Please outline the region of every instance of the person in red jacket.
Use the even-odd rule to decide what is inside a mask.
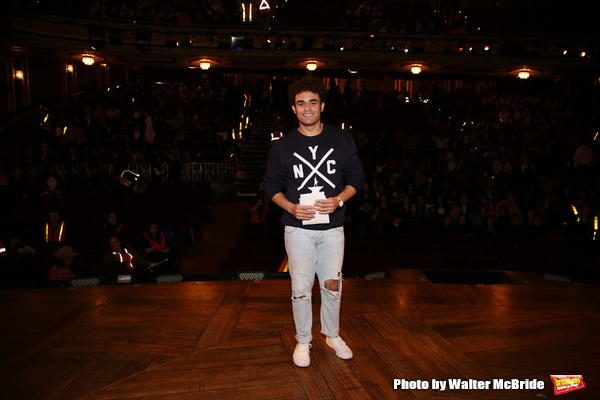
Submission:
[[[157,263],[153,263],[141,256],[134,249],[126,248],[122,243],[118,236],[111,236],[109,239],[109,244],[110,250],[105,253],[104,258],[105,263],[106,263],[114,268],[109,267],[107,272],[130,273],[139,271],[147,268],[151,268]]]
[[[62,281],[70,279],[75,278],[75,275],[70,268],[70,265],[73,263],[74,257],[78,255],[71,246],[63,246],[54,253],[55,261],[49,272],[49,280],[54,281]]]
[[[167,242],[165,235],[160,231],[158,226],[155,222],[149,225],[147,232],[142,234],[138,241],[138,249],[144,249],[146,257],[151,261],[156,262],[161,262],[168,258],[170,252],[170,248]]]
[[[7,250],[5,246],[4,245],[0,239],[0,257],[6,257],[7,255]]]

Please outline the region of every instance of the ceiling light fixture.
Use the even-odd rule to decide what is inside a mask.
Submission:
[[[409,64],[402,65],[402,69],[409,70],[412,74],[417,75],[426,70],[430,69],[432,67],[429,65],[424,64],[420,63],[415,63],[417,62]]]
[[[328,63],[320,60],[313,59],[309,59],[311,60],[307,60],[296,62],[296,65],[303,67],[310,71],[314,71],[318,68],[322,67]]]
[[[221,62],[220,60],[207,58],[201,58],[203,59],[199,59],[190,61],[190,65],[191,64],[196,67],[201,67],[199,68],[203,70],[207,70],[209,69],[213,66],[220,64]]]
[[[83,63],[84,64],[90,66],[94,64],[95,62],[94,58],[95,57],[86,55],[87,56],[83,56],[81,60]]]
[[[71,54],[70,57],[79,60],[84,64],[88,66],[92,65],[96,62],[102,62],[106,60],[106,58],[102,56],[97,55],[88,53],[81,53],[77,54]]]
[[[523,68],[518,68],[511,70],[508,71],[508,73],[520,79],[524,80],[528,79],[533,76],[537,75],[542,72],[541,71],[533,68],[525,67],[521,67]]]

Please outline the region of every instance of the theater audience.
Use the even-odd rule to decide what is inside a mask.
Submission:
[[[564,228],[564,222],[571,223],[572,205],[589,221],[598,207],[597,156],[593,156],[584,178],[579,171],[589,160],[578,156],[577,167],[566,165],[574,159],[572,155],[583,142],[597,155],[597,145],[583,137],[584,127],[594,123],[594,116],[583,107],[574,109],[568,100],[551,95],[535,96],[483,90],[466,93],[434,93],[430,101],[437,106],[428,111],[435,135],[419,132],[398,134],[398,127],[393,124],[379,132],[355,122],[350,133],[356,138],[368,179],[353,203],[348,204],[348,231],[363,233],[409,231],[416,228],[465,235],[482,233],[492,238],[509,235],[514,237],[563,238],[572,231]],[[186,85],[136,85],[72,105],[77,109],[76,118],[52,113],[45,140],[39,142],[38,152],[29,144],[20,153],[29,164],[14,163],[2,170],[11,171],[3,195],[41,196],[43,182],[48,183],[42,166],[50,160],[68,162],[73,149],[84,149],[81,157],[104,171],[105,162],[123,166],[128,161],[142,160],[161,166],[165,179],[154,173],[153,180],[175,182],[174,176],[167,174],[167,167],[177,168],[182,162],[227,159],[231,150],[241,151],[241,143],[219,133],[228,131],[227,116],[236,114],[215,115],[198,107],[184,107],[189,100],[212,102],[221,98],[223,109],[235,104],[243,89],[223,79],[208,79],[202,90]],[[87,180],[88,189],[66,173],[69,180],[61,183],[62,192],[89,193],[106,193],[101,179]],[[54,137],[56,128],[80,124],[81,132],[67,140]],[[118,234],[115,214],[107,222],[106,236]],[[150,125],[156,134],[151,144],[144,133]],[[140,105],[133,106],[126,100],[134,92]],[[55,236],[58,225],[49,225],[48,238]],[[370,106],[359,96],[354,106]],[[387,107],[419,107],[389,103]],[[53,170],[52,175],[61,180],[60,170]],[[467,118],[464,114],[465,107],[473,111]],[[345,121],[351,121],[352,116],[343,115]],[[263,224],[263,217],[253,218]],[[451,122],[444,117],[448,115],[453,115]],[[467,136],[462,129],[469,126]]]

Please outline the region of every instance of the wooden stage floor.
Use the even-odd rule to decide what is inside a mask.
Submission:
[[[600,287],[596,284],[551,283],[513,272],[507,284],[431,284],[419,270],[395,270],[392,278],[368,279],[350,278],[345,281],[341,323],[342,335],[356,356],[348,361],[338,359],[320,334],[316,311],[311,366],[297,369],[291,360],[295,342],[291,314],[289,280],[187,282],[0,291],[1,344],[0,361],[0,398],[10,400],[41,399],[160,399],[173,400],[206,399],[535,399],[555,397],[550,375],[581,375],[587,387],[559,396],[561,400],[600,398]],[[481,380],[483,385],[502,379],[531,387],[533,379],[543,382],[543,389],[433,389],[433,383],[452,379]],[[404,379],[423,388],[394,390],[394,379]],[[318,311],[319,295],[315,290],[314,309]]]

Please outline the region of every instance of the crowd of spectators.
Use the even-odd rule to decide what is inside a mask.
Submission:
[[[574,243],[589,245],[595,235],[594,219],[600,212],[600,191],[599,148],[597,140],[598,113],[588,105],[558,95],[502,91],[490,87],[465,93],[435,93],[427,106],[428,123],[416,129],[410,128],[397,113],[386,130],[372,129],[369,125],[355,126],[353,132],[368,177],[349,216],[348,227],[351,232],[407,231],[416,227],[445,233],[525,236],[567,239]]]
[[[9,238],[5,247],[0,241],[1,256],[0,263],[0,284],[26,282],[39,282],[50,281],[63,284],[71,279],[93,276],[100,276],[104,279],[114,279],[121,274],[130,274],[145,275],[172,273],[180,269],[181,261],[178,254],[182,242],[173,235],[172,227],[159,225],[153,222],[147,224],[147,228],[140,233],[133,227],[119,219],[114,211],[108,212],[106,222],[102,225],[89,227],[85,233],[78,230],[82,228],[74,219],[68,220],[63,218],[58,209],[50,209],[47,219],[39,221],[32,233],[15,228],[9,235],[5,235],[6,226],[2,231],[3,235]],[[89,218],[88,223],[98,222],[95,218]],[[137,232],[132,237],[131,232]]]
[[[472,235],[505,236],[565,239],[576,245],[588,248],[595,234],[593,221],[600,211],[597,128],[598,112],[585,104],[548,92],[506,90],[482,86],[466,92],[443,92],[433,85],[423,84],[407,104],[405,91],[386,93],[367,93],[361,88],[347,92],[331,88],[332,97],[325,115],[336,108],[356,141],[368,180],[350,203],[346,226],[349,233],[387,233],[419,231],[467,236]],[[279,104],[270,98],[277,91],[263,91],[264,87],[285,87],[285,78],[275,86],[259,80],[251,87],[242,87],[227,80],[213,77],[199,85],[179,84],[139,84],[95,94],[84,101],[70,102],[49,113],[45,123],[33,138],[15,158],[21,162],[3,166],[0,176],[3,198],[43,197],[59,193],[93,194],[120,187],[115,176],[106,175],[100,165],[105,162],[124,166],[127,162],[146,161],[156,166],[164,162],[174,171],[179,163],[191,161],[224,161],[239,143],[230,141],[227,132],[239,123],[243,93],[251,93],[262,100],[255,103],[255,115],[292,119],[282,93],[277,94]],[[278,223],[268,199],[262,197],[250,211],[248,218],[270,230]],[[74,175],[69,181],[52,169],[57,165],[79,162],[98,166],[83,180]],[[370,120],[355,120],[363,108],[372,116]],[[219,105],[219,112],[213,112],[215,103]]]
[[[429,33],[458,35],[469,33],[477,34],[501,32],[505,30],[518,30],[531,32],[565,30],[587,30],[586,24],[578,24],[573,16],[577,11],[576,7],[565,9],[556,4],[545,5],[544,10],[536,9],[536,2],[485,2],[474,7],[459,4],[452,0],[439,0],[416,2],[395,1],[387,2],[364,0],[338,0],[334,1],[312,0],[270,0],[270,14],[260,12],[258,1],[222,0],[169,1],[163,0],[86,0],[82,1],[64,0],[12,0],[14,7],[54,13],[78,14],[82,16],[128,23],[171,26],[180,28],[212,26],[231,27],[248,23],[248,19],[244,20],[242,4],[254,3],[254,24],[278,28],[297,27],[332,28],[352,30],[365,30],[372,32],[411,34]],[[562,13],[561,23],[557,25],[555,19],[557,13]],[[531,18],[535,9],[535,19]],[[580,14],[579,19],[586,17]]]
[[[7,155],[0,169],[0,178],[6,181],[2,187],[2,196],[21,196],[56,195],[62,193],[106,193],[118,189],[120,173],[130,164],[151,164],[150,180],[179,181],[182,164],[192,162],[226,162],[231,154],[236,152],[237,143],[232,138],[232,132],[237,132],[244,105],[244,88],[226,79],[205,79],[197,84],[168,83],[162,84],[139,82],[129,86],[91,93],[62,103],[46,111],[47,115],[41,128],[32,130],[18,154]],[[23,141],[24,133],[19,140]]]
[[[346,227],[348,233],[427,232],[467,236],[471,235],[504,236],[565,240],[575,247],[589,250],[597,231],[596,219],[600,211],[600,182],[598,128],[598,112],[591,103],[557,94],[548,88],[535,90],[499,89],[495,86],[481,86],[468,91],[443,92],[432,83],[422,83],[410,99],[406,91],[370,93],[363,89],[330,87],[324,119],[329,122],[342,121],[356,141],[367,177],[365,184],[350,203]],[[278,211],[261,195],[261,205],[271,213]],[[277,229],[277,218],[270,217],[271,229]]]
[[[46,11],[54,13],[75,13],[85,17],[131,22],[155,24],[171,24],[175,26],[185,27],[209,25],[238,25],[241,20],[240,15],[241,9],[239,3],[233,0],[168,1],[164,0],[86,0],[82,1],[60,0],[31,1],[27,0],[14,0],[13,4],[17,7],[22,7],[33,10]]]
[[[56,251],[43,244],[41,215],[50,207],[64,208],[68,220],[72,221],[67,231],[71,236],[75,230],[76,241],[67,255],[77,251],[80,256],[75,258],[75,264],[94,249],[108,249],[109,235],[100,235],[101,227],[95,232],[91,224],[98,221],[98,213],[103,213],[116,202],[123,210],[134,188],[125,184],[121,173],[128,167],[140,172],[139,168],[149,166],[148,183],[178,183],[184,163],[227,163],[232,153],[238,152],[239,141],[232,139],[232,132],[237,132],[244,109],[245,91],[252,91],[222,76],[212,77],[205,76],[197,84],[140,82],[122,87],[113,87],[105,91],[92,91],[33,112],[30,116],[31,120],[44,122],[31,125],[25,122],[14,124],[3,133],[2,163],[0,170],[0,237],[6,245],[2,263],[8,262],[18,271],[28,271],[21,266],[45,269]],[[182,216],[188,209],[176,205],[188,203],[203,195],[203,189],[193,196],[187,195],[190,200],[161,198],[165,215],[155,213],[160,201],[153,192],[145,196],[152,207],[145,216],[142,208],[129,218],[130,222],[154,216],[175,227],[183,222],[169,238],[186,239],[189,233],[181,232],[182,227],[197,224],[194,215],[202,213],[203,204],[195,204],[195,211]],[[136,227],[130,231],[133,237],[122,237],[123,244],[132,244],[142,232]],[[149,185],[135,187],[137,194],[141,194]],[[148,258],[156,258],[157,251],[147,253]],[[58,262],[56,270],[65,266]]]

